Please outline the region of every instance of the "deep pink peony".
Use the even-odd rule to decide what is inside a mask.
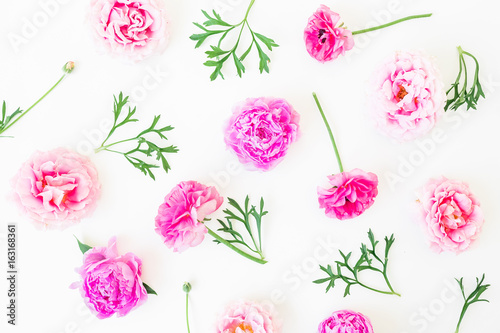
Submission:
[[[90,20],[97,42],[113,54],[124,58],[129,61],[134,62],[142,60],[150,56],[155,53],[159,53],[163,51],[166,45],[167,39],[167,24],[166,13],[161,0],[91,0]]]
[[[234,107],[232,116],[226,129],[225,141],[226,145],[234,151],[238,157],[241,163],[250,165],[254,168],[266,171],[275,167],[285,156],[290,146],[297,138],[299,127],[299,122],[300,116],[286,100],[274,98],[250,98]]]
[[[89,159],[75,152],[62,148],[46,152],[36,152],[22,166],[12,182],[15,199],[26,214],[40,226],[45,229],[64,228],[77,223],[83,218],[89,216],[95,208],[100,192],[100,186],[96,169]]]
[[[363,314],[348,310],[341,310],[333,313],[330,317],[326,319],[320,324],[318,329],[318,333],[373,333],[373,328],[369,319],[365,316]]]
[[[438,179],[430,179],[424,187],[419,196],[418,202],[421,207],[423,215],[422,220],[431,243],[431,248],[438,252],[447,251],[459,253],[467,249],[473,241],[479,234],[484,221],[484,217],[478,200],[472,193],[467,185],[462,182],[442,177]]]
[[[374,203],[374,200],[378,193],[378,179],[375,174],[358,169],[329,176],[328,176],[330,187],[326,188],[318,187],[317,191],[320,208],[325,208],[325,213],[328,217],[340,219],[341,220],[350,219],[360,215]]]
[[[209,187],[194,181],[182,182],[175,186],[165,198],[164,203],[160,205],[155,221],[156,226],[155,231],[161,235],[166,246],[176,252],[181,252],[191,247],[199,245],[203,240],[207,230],[202,221],[210,214],[216,211],[223,204],[223,199],[214,187]]]
[[[227,308],[225,312],[220,318],[217,325],[216,333],[277,333],[278,329],[273,321],[271,314],[260,305],[252,302],[242,302],[231,305]]]
[[[116,238],[112,237],[109,242],[108,247],[95,247],[85,252],[83,259],[83,266],[76,271],[81,275],[82,281],[71,284],[71,288],[79,288],[86,304],[92,312],[96,314],[99,319],[107,318],[116,313],[118,317],[126,315],[133,309],[144,303],[148,297],[147,292],[141,279],[142,261],[132,253],[127,253],[124,255],[118,255],[116,244]]]
[[[440,75],[430,58],[417,53],[403,52],[397,52],[375,73],[371,87],[372,91],[370,103],[374,118],[380,130],[387,135],[402,141],[412,140],[425,134],[433,128],[438,118],[444,111],[446,97]]]
[[[327,6],[321,5],[314,14],[310,17],[307,25],[304,31],[304,39],[308,53],[314,58],[322,63],[336,59],[340,55],[344,55],[346,51],[351,50],[354,46],[354,42],[351,31],[345,28],[340,26],[340,15],[334,12]]]

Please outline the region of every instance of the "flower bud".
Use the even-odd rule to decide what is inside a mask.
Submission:
[[[185,293],[189,293],[191,289],[191,284],[189,282],[185,282],[183,286],[183,290]]]
[[[73,61],[69,61],[62,67],[64,68],[62,68],[64,72],[68,74],[72,72],[75,66],[75,63]]]

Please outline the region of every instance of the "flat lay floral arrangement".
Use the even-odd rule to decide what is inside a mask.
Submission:
[[[77,92],[82,104],[93,105],[88,117],[76,115],[74,132],[94,133],[85,152],[74,138],[59,135],[51,126],[69,105],[57,106],[89,66],[84,57],[65,59],[50,77],[39,78],[37,71],[28,74],[39,82],[47,82],[39,96],[30,90],[24,92],[23,104],[4,98],[0,120],[0,146],[22,149],[22,158],[12,159],[10,173],[2,172],[8,215],[23,231],[20,237],[60,239],[67,247],[59,250],[70,258],[57,264],[57,271],[72,279],[56,285],[52,298],[78,301],[81,318],[72,326],[75,332],[100,332],[102,327],[131,331],[133,319],[168,322],[166,330],[155,324],[155,330],[173,332],[268,333],[309,331],[322,333],[433,332],[432,325],[448,332],[473,332],[497,329],[480,314],[499,310],[495,289],[500,282],[490,259],[482,257],[494,247],[495,220],[488,175],[481,172],[475,149],[456,147],[448,140],[441,149],[432,138],[452,136],[447,119],[458,119],[463,136],[469,136],[469,122],[480,128],[491,110],[491,84],[484,84],[484,72],[494,70],[482,64],[486,55],[476,50],[468,35],[454,38],[455,43],[442,43],[442,54],[431,54],[436,42],[418,39],[419,29],[431,26],[439,30],[443,14],[434,6],[407,6],[413,10],[384,11],[384,19],[362,23],[356,13],[364,8],[333,2],[299,5],[310,12],[295,12],[285,39],[279,19],[270,20],[265,1],[173,3],[161,0],[86,0],[86,12],[73,20],[84,21],[82,42],[89,55],[123,71],[154,67],[177,51],[190,55],[170,66],[172,73],[151,86],[149,75],[142,81],[143,99],[120,78],[101,90],[99,78],[87,88],[106,103],[94,103],[91,93]],[[402,175],[400,169],[422,165],[413,156],[432,161],[434,149],[450,150],[446,166]],[[38,145],[31,118],[53,144]],[[284,69],[291,49],[303,63]],[[405,306],[407,320],[394,321],[394,310]],[[110,122],[101,132],[87,132],[103,118]],[[470,135],[466,143],[482,147],[484,138]],[[19,250],[33,259],[36,251],[24,243]],[[407,161],[394,153],[403,147],[411,152]],[[38,246],[42,259],[53,265],[50,254]],[[11,45],[22,46],[22,38],[9,34]],[[65,323],[45,328],[58,332],[68,328]],[[45,103],[51,103],[52,116],[43,116]],[[442,295],[451,290],[456,294],[450,301]],[[355,97],[346,110],[345,96]],[[411,47],[398,48],[402,39]],[[294,70],[310,80],[294,77]],[[482,163],[489,164],[489,156],[482,156]],[[102,72],[102,80],[114,79]],[[368,39],[378,47],[365,46]],[[292,308],[293,301],[305,309]],[[472,178],[467,170],[479,171]],[[441,278],[433,280],[434,269]],[[166,102],[182,96],[182,101]],[[164,79],[170,89],[161,87]]]

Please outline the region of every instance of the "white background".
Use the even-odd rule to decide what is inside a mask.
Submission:
[[[248,1],[166,0],[170,21],[170,42],[164,54],[132,66],[97,53],[85,19],[88,1],[59,1],[48,19],[40,4],[49,0],[3,1],[0,25],[0,94],[10,110],[28,107],[59,78],[61,65],[74,59],[77,69],[35,109],[7,133],[15,139],[1,139],[0,148],[1,234],[5,245],[6,222],[18,223],[19,267],[18,327],[8,327],[8,332],[135,332],[150,328],[156,332],[185,332],[183,281],[191,281],[190,308],[191,332],[213,332],[217,316],[227,304],[242,299],[273,303],[285,333],[316,332],[318,323],[336,309],[353,309],[369,316],[377,333],[453,332],[463,303],[456,293],[454,277],[464,276],[469,293],[473,289],[475,277],[484,273],[492,287],[483,295],[492,302],[472,305],[463,322],[461,333],[500,332],[497,319],[500,308],[500,272],[498,262],[500,164],[498,142],[500,71],[498,64],[498,6],[495,1],[389,1],[375,0],[326,2],[354,30],[413,14],[434,13],[431,19],[407,22],[372,35],[355,36],[356,48],[347,56],[323,65],[308,56],[302,38],[304,26],[321,1],[256,1],[249,18],[254,30],[275,39],[280,47],[271,53],[270,74],[258,75],[257,54],[251,53],[245,62],[247,72],[242,79],[237,78],[231,64],[223,69],[227,80],[208,81],[210,70],[202,65],[208,42],[196,51],[188,36],[199,31],[190,22],[203,20],[200,9],[211,9],[221,4],[234,3],[221,10],[223,17],[235,23],[244,15]],[[64,146],[81,151],[100,144],[100,122],[112,118],[112,97],[120,91],[133,95],[142,126],[127,128],[122,138],[149,124],[154,114],[162,114],[162,123],[176,126],[167,136],[181,151],[169,157],[172,167],[170,174],[159,174],[155,183],[130,166],[121,156],[103,152],[92,156],[102,182],[102,195],[94,215],[66,231],[38,232],[9,200],[10,180],[24,161],[37,149],[44,151]],[[421,49],[434,56],[447,87],[455,78],[458,66],[457,45],[477,55],[481,65],[481,78],[488,98],[479,102],[479,111],[448,112],[436,126],[445,133],[442,142],[433,142],[431,134],[415,142],[399,144],[379,134],[369,119],[370,104],[366,99],[367,81],[378,64],[395,50]],[[261,266],[241,257],[207,237],[202,244],[179,255],[167,249],[153,229],[157,208],[172,187],[184,179],[216,184],[221,194],[241,201],[248,193],[255,202],[263,195],[269,213],[263,224],[264,250],[269,263]],[[246,171],[225,147],[222,130],[234,104],[247,97],[272,96],[286,98],[301,115],[301,136],[280,165],[268,173]],[[82,256],[72,235],[91,245],[103,246],[116,234],[120,253],[133,252],[143,260],[143,279],[159,293],[125,317],[96,320],[84,306],[79,292],[68,287],[80,277],[73,270],[80,265]],[[486,219],[480,239],[467,251],[459,255],[432,253],[414,215],[415,191],[430,178],[442,175],[467,182],[480,200]],[[343,284],[326,294],[323,287],[310,282],[323,276],[316,263],[325,265],[339,259],[337,248],[357,253],[370,227],[378,239],[395,232],[396,241],[390,255],[390,279],[402,297],[379,295],[354,286],[348,298],[343,298]],[[379,175],[379,194],[373,207],[357,219],[342,222],[325,217],[317,204],[316,187],[325,184],[327,174],[339,172],[328,137],[310,92],[317,92],[334,130],[346,170],[359,167]],[[38,24],[35,32],[15,48],[7,36],[20,35],[27,21]],[[6,327],[6,280],[2,277],[0,285],[2,327]],[[387,178],[400,172],[404,174],[397,184]],[[144,79],[156,87],[144,91]],[[1,270],[5,272],[5,254],[1,254]],[[158,71],[162,73],[154,82],[149,75]],[[222,209],[211,217],[222,218]]]

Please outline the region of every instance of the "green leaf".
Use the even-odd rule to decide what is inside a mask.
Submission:
[[[147,294],[152,294],[157,295],[156,291],[150,287],[150,286],[143,282],[143,285],[146,290]]]
[[[259,55],[260,60],[259,64],[259,68],[261,75],[265,70],[268,74],[269,73],[269,69],[268,64],[270,62],[270,58],[267,55],[262,49],[259,45],[258,43],[254,44],[256,45]]]
[[[93,248],[92,247],[88,245],[81,243],[77,237],[75,236],[74,236],[78,243],[78,245],[83,255],[84,254],[89,250]]]
[[[269,50],[271,52],[273,47],[277,47],[280,45],[276,44],[274,40],[257,33],[254,32],[254,35],[264,43]]]
[[[236,55],[236,53],[233,53],[233,58],[237,69],[237,73],[240,78],[242,77],[242,73],[246,72],[245,71],[245,67],[244,66],[241,62]]]
[[[231,51],[225,51],[216,46],[210,45],[211,49],[213,49],[205,52],[206,53],[208,58],[216,58],[223,55]]]

